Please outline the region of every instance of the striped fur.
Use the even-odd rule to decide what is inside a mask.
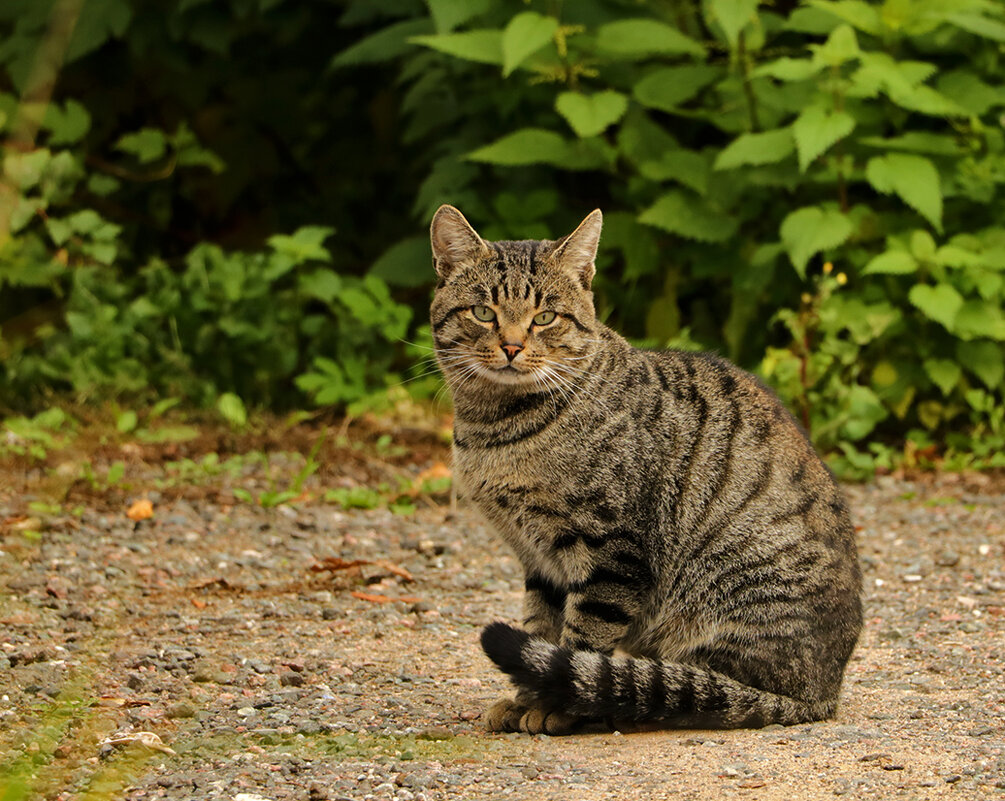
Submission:
[[[860,576],[847,506],[835,482],[779,400],[748,373],[708,354],[639,351],[596,320],[589,288],[600,227],[599,210],[563,241],[484,242],[455,208],[442,207],[432,224],[434,262],[439,280],[431,311],[434,342],[455,406],[454,462],[459,487],[520,557],[526,576],[524,631],[493,623],[482,636],[484,650],[518,687],[517,699],[494,706],[486,721],[491,729],[562,732],[581,719],[610,718],[682,725],[751,726],[821,719],[834,713],[845,666],[861,628]],[[547,326],[533,323],[544,310],[558,313]]]

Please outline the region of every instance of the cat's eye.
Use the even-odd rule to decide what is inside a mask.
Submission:
[[[484,322],[493,322],[496,318],[496,313],[489,307],[481,305],[476,305],[471,308],[472,315],[479,321]]]
[[[534,324],[540,326],[545,326],[550,324],[555,320],[557,315],[556,312],[550,310],[541,312],[534,316],[533,321]]]

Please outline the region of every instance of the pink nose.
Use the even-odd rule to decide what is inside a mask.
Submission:
[[[512,361],[524,348],[522,344],[516,343],[505,343],[500,346],[505,352],[509,361]]]

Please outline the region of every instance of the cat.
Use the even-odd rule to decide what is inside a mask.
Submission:
[[[570,235],[556,241],[484,241],[456,208],[444,204],[432,217],[431,240],[437,283],[430,313],[435,351],[454,403],[453,472],[459,488],[516,554],[525,570],[524,628],[493,622],[481,634],[483,650],[517,687],[517,695],[494,704],[483,716],[488,730],[564,734],[587,722],[655,722],[657,726],[748,727],[812,721],[834,716],[845,667],[862,626],[861,577],[849,512],[840,489],[791,415],[757,379],[714,354],[639,350],[596,319],[591,288],[603,215],[596,209]]]

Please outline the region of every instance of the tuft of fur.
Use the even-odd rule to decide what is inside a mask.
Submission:
[[[570,730],[569,720],[611,718],[682,725],[752,726],[820,719],[834,714],[845,666],[861,629],[861,581],[849,512],[839,488],[779,399],[749,374],[711,354],[640,351],[596,320],[590,288],[602,217],[596,210],[571,234],[558,241],[486,242],[453,207],[441,207],[430,228],[438,283],[430,312],[434,345],[455,404],[454,471],[459,491],[471,500],[524,564],[524,632],[496,622],[482,634],[484,651],[518,686],[517,700],[494,706],[490,727],[554,732]]]

